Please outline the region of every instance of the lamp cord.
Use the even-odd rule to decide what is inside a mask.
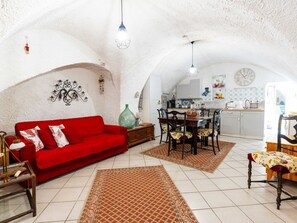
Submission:
[[[121,23],[123,23],[123,5],[122,0],[121,1]]]
[[[192,46],[192,67],[193,65],[193,47],[194,41],[191,42]]]

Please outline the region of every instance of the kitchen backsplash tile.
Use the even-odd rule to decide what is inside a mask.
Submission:
[[[265,88],[257,88],[255,87],[251,88],[234,88],[226,91],[226,99],[229,101],[243,101],[247,99],[251,101],[263,101],[265,98]]]

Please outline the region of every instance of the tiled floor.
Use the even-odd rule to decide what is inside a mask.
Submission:
[[[163,165],[190,207],[200,223],[218,223],[216,222],[237,223],[250,222],[261,223],[268,222],[272,223],[285,222],[290,223],[297,222],[297,201],[287,201],[282,203],[281,210],[276,210],[275,199],[275,189],[264,184],[252,184],[252,189],[247,189],[247,164],[246,153],[254,151],[263,150],[265,145],[262,141],[225,137],[221,137],[221,140],[236,142],[235,146],[215,172],[212,174],[147,156],[141,155],[140,152],[152,147],[158,145],[158,140],[149,142],[130,148],[128,152],[91,165],[79,170],[45,183],[38,186],[37,191],[37,201],[38,215],[34,218],[28,215],[14,222],[45,222],[60,223],[64,222],[71,223],[77,222],[86,199],[97,169],[129,167],[159,165]],[[6,216],[15,213],[29,206],[24,196],[0,202],[0,220]],[[253,176],[258,179],[265,178],[265,171],[263,167],[253,165]],[[296,183],[289,188],[297,192]]]

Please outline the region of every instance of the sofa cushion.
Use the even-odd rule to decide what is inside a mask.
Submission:
[[[96,135],[84,138],[83,142],[78,144],[72,145],[68,145],[62,148],[58,148],[50,150],[42,150],[36,153],[36,164],[39,169],[46,169],[52,167],[72,161],[81,158],[107,150],[123,145],[125,142],[125,135],[101,134],[100,135]]]
[[[38,134],[40,138],[44,145],[45,149],[53,149],[57,147],[57,144],[49,128],[43,128],[38,131]]]
[[[34,128],[28,129],[21,131],[20,132],[21,136],[22,136],[26,139],[32,142],[35,146],[36,151],[38,151],[44,148],[44,145],[40,138],[39,138],[37,130],[40,130],[39,126],[35,126]]]
[[[69,143],[66,137],[62,131],[63,130],[60,130],[65,128],[63,124],[59,124],[61,125],[53,126],[50,125],[49,128],[52,133],[53,136],[59,148],[61,148],[67,145],[69,145]]]
[[[83,141],[83,137],[82,136],[75,127],[70,127],[70,126],[64,129],[62,129],[62,131],[65,135],[70,144],[77,144],[82,142]]]

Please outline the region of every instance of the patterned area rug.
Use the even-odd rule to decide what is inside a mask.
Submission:
[[[166,222],[171,223],[176,222],[199,223],[185,202],[183,198],[166,172],[162,165],[149,167],[124,168],[118,169],[98,170],[96,177],[85,205],[79,222],[83,223],[98,222],[102,223],[121,222],[133,223],[162,222]]]
[[[208,172],[213,173],[229,152],[233,147],[235,143],[226,142],[222,141],[219,141],[220,148],[220,152],[218,152],[215,156],[210,146],[211,150],[207,150],[198,148],[197,155],[189,153],[185,153],[184,160],[181,159],[182,155],[180,151],[171,151],[168,157],[168,144],[162,144],[158,146],[141,153],[143,154],[158,158],[176,163]],[[189,150],[190,146],[189,144],[185,144],[185,150]],[[181,150],[181,145],[177,145],[177,150]],[[217,147],[216,150],[217,152]]]

